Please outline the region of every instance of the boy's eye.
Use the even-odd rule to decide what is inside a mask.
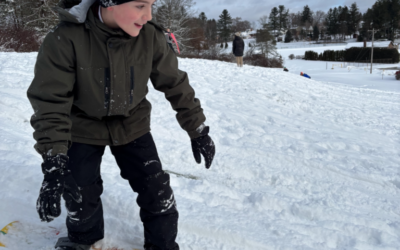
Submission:
[[[137,6],[138,9],[143,9],[144,7],[144,5],[140,6]]]

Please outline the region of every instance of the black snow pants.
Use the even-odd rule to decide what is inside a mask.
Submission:
[[[151,134],[148,133],[128,144],[120,146],[109,146],[121,171],[122,178],[128,180],[133,191],[138,193],[137,202],[140,208],[140,216],[144,226],[145,249],[164,250],[179,250],[179,246],[175,241],[177,234],[178,213],[172,189],[171,190],[169,175],[162,170],[162,166]],[[104,226],[102,205],[100,197],[103,191],[102,181],[100,173],[100,166],[105,146],[101,146],[78,143],[73,143],[68,152],[70,161],[69,165],[73,176],[81,190],[83,201],[79,204],[70,199],[66,203],[68,214],[66,222],[68,230],[68,235],[71,241],[82,244],[90,245],[104,237]]]

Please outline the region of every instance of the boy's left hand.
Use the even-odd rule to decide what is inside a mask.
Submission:
[[[201,156],[202,154],[205,160],[205,166],[208,170],[209,169],[212,163],[215,153],[215,145],[213,141],[210,136],[206,135],[199,137],[191,140],[192,149],[194,157],[197,163],[200,164],[201,162]]]

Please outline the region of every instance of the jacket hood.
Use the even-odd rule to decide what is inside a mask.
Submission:
[[[56,8],[56,10],[59,14],[60,21],[70,22],[75,23],[84,23],[86,20],[88,11],[92,5],[97,1],[95,0],[61,0]]]

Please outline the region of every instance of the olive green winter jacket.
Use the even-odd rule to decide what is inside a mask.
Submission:
[[[97,145],[122,145],[128,143],[150,131],[150,119],[151,105],[146,98],[148,91],[147,83],[150,78],[155,89],[163,92],[173,108],[177,113],[176,117],[181,127],[193,138],[200,136],[196,129],[206,120],[203,111],[185,72],[178,69],[178,62],[174,53],[168,46],[162,29],[154,23],[148,22],[142,29],[137,37],[131,37],[121,30],[112,29],[103,24],[91,10],[75,8],[75,13],[81,11],[78,17],[71,14],[69,8],[79,4],[81,0],[64,0],[59,6],[60,23],[46,37],[39,51],[35,68],[35,76],[28,90],[28,96],[34,111],[31,121],[34,130],[34,137],[37,142],[35,148],[40,154],[49,153],[66,153],[71,143],[76,142]]]

